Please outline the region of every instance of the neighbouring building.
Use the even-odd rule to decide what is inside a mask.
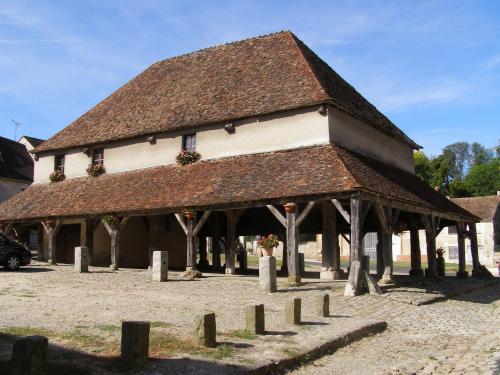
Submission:
[[[45,228],[45,247],[41,256],[51,262],[72,262],[74,246],[84,245],[90,248],[93,264],[113,267],[148,267],[155,249],[168,249],[170,266],[186,268],[187,274],[197,276],[200,269],[224,270],[229,274],[236,272],[236,237],[277,233],[286,245],[286,266],[291,284],[300,280],[298,253],[299,234],[322,235],[322,277],[332,279],[341,275],[338,234],[349,234],[351,262],[359,262],[363,254],[362,239],[365,232],[379,232],[380,239],[379,263],[383,280],[392,276],[391,232],[399,227],[425,228],[429,239],[426,253],[435,258],[435,236],[441,227],[459,223],[467,235],[475,236],[470,230],[478,218],[425,185],[414,173],[413,151],[420,147],[344,80],[291,32],[281,32],[210,48],[157,62],[35,149],[35,184],[0,206],[0,221],[4,231],[26,222],[40,222]],[[420,264],[420,245],[414,241],[412,271],[416,275],[424,274]],[[207,241],[213,253],[213,264],[207,264],[206,253]],[[435,262],[430,262],[428,276],[435,277]],[[50,183],[49,178],[55,174],[64,181]],[[225,265],[220,264],[220,251],[225,251]],[[195,249],[195,242],[200,244],[199,262]],[[475,273],[480,274],[480,263],[475,262]],[[476,258],[477,247],[473,246],[470,253]]]
[[[34,162],[27,149],[23,144],[0,136],[0,202],[4,201],[16,194],[26,189],[33,181]]]

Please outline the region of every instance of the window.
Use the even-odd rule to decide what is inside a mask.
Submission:
[[[448,256],[449,260],[457,260],[458,258],[458,246],[448,246]]]
[[[103,165],[104,161],[104,149],[100,148],[101,149],[94,149],[92,152],[92,165]]]
[[[450,225],[452,226],[448,226],[448,234],[457,234],[457,230],[455,225]]]
[[[65,155],[63,154],[61,155],[55,155],[54,160],[54,169],[55,171],[60,170],[64,175],[65,163]]]
[[[188,134],[183,136],[182,147],[184,150],[189,151],[195,151],[196,149],[196,133],[192,134]]]

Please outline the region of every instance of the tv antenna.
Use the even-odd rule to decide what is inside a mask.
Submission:
[[[23,125],[19,122],[14,120],[10,120],[14,123],[15,131],[14,141],[17,141],[17,132],[18,128],[22,126]]]

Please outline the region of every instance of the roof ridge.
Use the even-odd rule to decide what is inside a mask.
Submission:
[[[239,40],[234,40],[229,42],[223,43],[216,45],[203,48],[193,51],[189,52],[179,55],[170,57],[166,59],[160,60],[152,64],[152,66],[158,64],[170,61],[173,61],[177,59],[183,58],[212,50],[231,45],[235,45],[246,42],[255,40],[262,39],[281,34],[286,34],[288,33],[294,35],[288,30],[280,30],[282,31],[271,32],[273,33],[264,34]]]

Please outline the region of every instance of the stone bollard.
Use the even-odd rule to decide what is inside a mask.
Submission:
[[[168,281],[168,251],[153,251],[153,256],[152,279],[154,281],[161,282]]]
[[[48,338],[41,336],[28,336],[21,338],[15,340],[13,347],[11,362],[11,375],[47,375],[47,364]]]
[[[86,247],[75,247],[74,261],[74,265],[75,271],[79,273],[83,273],[88,272],[89,260],[89,255],[88,248]]]
[[[299,265],[300,275],[302,275],[303,276],[305,272],[305,260],[304,253],[298,253],[299,257]]]
[[[259,281],[260,287],[263,292],[272,293],[277,291],[276,261],[276,259],[272,256],[264,256],[259,258]]]
[[[206,313],[195,318],[193,325],[193,331],[195,338],[199,344],[208,347],[216,347],[216,318],[215,313]]]
[[[319,318],[329,317],[329,295],[328,293],[325,293],[315,296],[315,305],[316,313]]]
[[[135,367],[136,366],[143,366],[147,364],[149,357],[149,343],[150,323],[146,321],[123,321],[122,324],[121,349],[121,358],[123,362],[129,366]]]
[[[296,325],[300,324],[301,320],[301,299],[299,298],[295,298],[292,300],[290,300],[286,302],[285,307],[285,319],[287,324],[292,325]]]
[[[247,306],[245,310],[245,315],[246,331],[256,335],[265,333],[265,323],[264,304],[257,305]]]

